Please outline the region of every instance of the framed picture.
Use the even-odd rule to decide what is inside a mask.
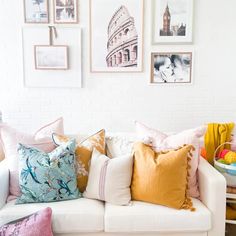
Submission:
[[[57,46],[59,45],[54,46],[48,45],[35,45],[34,48],[35,68],[35,69],[40,70],[67,70],[68,68],[68,47],[63,45]]]
[[[25,23],[49,23],[49,15],[48,0],[24,0],[24,15]]]
[[[152,53],[151,56],[151,75],[150,82],[153,84],[165,84],[169,83],[175,84],[179,84],[183,83],[184,84],[191,83],[192,81],[192,52],[160,52],[162,53],[156,52],[158,53]]]
[[[153,31],[152,29],[153,35],[153,43],[192,43],[192,37],[193,15],[193,0],[153,0]]]
[[[90,0],[90,72],[141,72],[143,68],[143,18],[143,0]]]
[[[78,23],[78,0],[53,0],[53,5],[54,19],[54,23],[58,23],[65,24],[69,23],[70,24],[74,23]]]

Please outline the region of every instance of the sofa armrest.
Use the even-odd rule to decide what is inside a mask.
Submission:
[[[221,236],[225,235],[225,227],[226,205],[226,181],[223,175],[219,173],[216,169],[209,164],[204,158],[200,158],[200,162],[198,170],[200,196],[201,200],[212,213],[212,229],[208,232],[208,236]]]
[[[5,205],[9,192],[9,171],[6,160],[2,160],[4,161],[0,162],[0,209]]]

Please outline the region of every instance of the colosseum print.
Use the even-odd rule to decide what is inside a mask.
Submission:
[[[144,0],[90,0],[90,72],[141,72],[143,68],[143,28]]]
[[[122,5],[114,14],[111,19],[108,26],[107,54],[106,59],[107,67],[137,67],[138,49],[138,36],[136,28],[135,23],[134,17],[131,16],[126,6]]]

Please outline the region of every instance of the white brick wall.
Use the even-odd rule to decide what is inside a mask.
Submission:
[[[88,0],[80,0],[80,25],[83,29],[83,89],[31,89],[23,87],[21,36],[21,28],[23,24],[23,16],[22,1],[16,0],[1,0],[0,17],[0,108],[3,112],[3,119],[20,129],[31,132],[43,124],[63,115],[65,122],[65,128],[68,133],[79,132],[91,132],[104,127],[110,131],[130,131],[134,129],[133,120],[139,120],[159,129],[169,131],[176,131],[209,122],[236,121],[236,77],[235,73],[236,65],[236,29],[235,25],[236,19],[236,0],[195,0],[194,45],[163,45],[151,46],[151,0],[145,0],[145,20],[144,73],[136,74],[90,74],[89,69],[89,49],[88,20],[89,11]],[[158,49],[175,50],[194,49],[194,84],[187,86],[152,86],[148,85],[150,69],[150,52]]]

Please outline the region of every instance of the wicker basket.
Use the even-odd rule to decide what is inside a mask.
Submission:
[[[230,144],[231,145],[233,143],[227,142],[222,144],[217,147],[214,153],[214,167],[225,177],[227,184],[227,186],[236,187],[236,166],[233,166],[221,163],[216,160],[220,158],[217,158],[216,156],[217,152],[220,148],[221,147],[226,144]]]

